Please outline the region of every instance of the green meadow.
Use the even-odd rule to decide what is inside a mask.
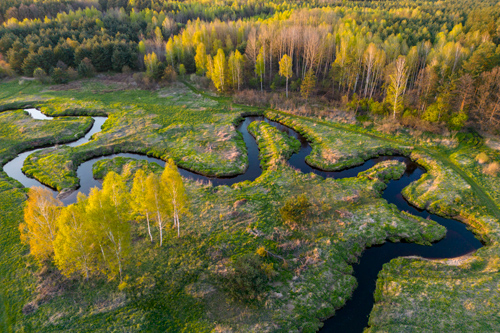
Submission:
[[[0,178],[0,332],[108,332],[112,331],[227,332],[314,332],[348,300],[357,284],[351,268],[367,247],[389,241],[406,241],[429,245],[445,236],[445,229],[437,223],[402,212],[380,197],[387,181],[403,176],[404,166],[399,162],[383,162],[353,178],[335,180],[298,172],[284,161],[301,147],[299,142],[263,122],[254,122],[248,128],[258,143],[263,174],[254,181],[215,187],[205,183],[185,179],[190,212],[181,218],[181,237],[168,227],[163,246],[149,242],[145,220],[132,220],[132,250],[126,262],[123,282],[99,277],[86,281],[62,276],[52,264],[39,265],[30,257],[28,248],[20,243],[18,225],[22,221],[26,190],[2,172]],[[312,143],[312,153],[306,158],[309,164],[327,170],[337,170],[356,165],[378,155],[405,154],[427,169],[426,175],[403,190],[404,197],[415,205],[440,215],[459,218],[484,242],[485,247],[465,258],[434,261],[415,258],[398,258],[385,265],[378,277],[374,308],[370,316],[368,332],[435,331],[496,331],[500,325],[500,246],[500,177],[487,168],[500,160],[500,153],[471,135],[456,136],[454,145],[443,144],[447,139],[429,133],[416,138],[404,129],[395,133],[381,133],[373,126],[337,123],[325,117],[301,117],[275,110],[237,105],[229,98],[211,96],[182,83],[153,91],[120,88],[105,85],[97,80],[81,80],[75,89],[63,90],[33,82],[0,83],[0,164],[4,164],[21,152],[31,149],[52,146],[29,156],[23,168],[24,173],[58,190],[75,189],[80,184],[75,172],[79,164],[92,158],[122,152],[139,153],[165,160],[171,158],[181,167],[209,176],[228,176],[243,173],[249,164],[242,135],[234,129],[244,114],[263,114],[300,132]],[[163,169],[156,164],[122,158],[110,158],[95,163],[93,170],[94,178],[102,179],[110,170],[131,176],[141,167],[160,174]],[[292,203],[302,195],[308,199],[307,217],[299,223],[286,222],[279,210],[287,203]],[[110,118],[88,144],[72,148],[62,144],[80,137],[91,127],[91,115],[105,115]],[[51,121],[32,120],[21,108],[35,106],[48,115],[62,117]],[[234,288],[235,282],[249,284],[260,291],[250,297],[236,297]],[[241,258],[251,258],[252,266],[241,277]],[[264,277],[258,281],[244,278],[253,274]]]

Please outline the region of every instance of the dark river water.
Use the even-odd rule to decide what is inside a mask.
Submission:
[[[342,171],[330,172],[319,170],[310,166],[305,162],[305,158],[311,151],[311,147],[305,138],[294,130],[283,125],[260,116],[247,116],[237,128],[241,133],[246,144],[249,163],[248,168],[244,174],[228,178],[212,178],[179,168],[180,173],[187,178],[204,181],[210,181],[214,186],[221,185],[230,185],[247,180],[254,180],[261,175],[258,146],[252,135],[248,132],[247,127],[251,122],[256,120],[265,121],[291,136],[297,138],[301,143],[301,149],[288,160],[289,164],[304,173],[312,172],[325,178],[339,178],[356,177],[359,172],[364,171],[385,160],[397,160],[406,163],[406,171],[401,179],[390,181],[382,196],[390,203],[395,204],[399,209],[421,217],[431,219],[446,227],[447,231],[446,237],[430,246],[422,246],[411,243],[395,243],[387,242],[383,245],[373,246],[364,251],[358,263],[354,264],[354,275],[358,282],[358,286],[345,306],[336,312],[335,316],[324,321],[324,326],[320,332],[362,332],[367,325],[369,316],[374,302],[373,297],[377,275],[383,264],[394,258],[402,256],[420,256],[426,258],[451,258],[461,256],[474,251],[482,246],[481,242],[475,238],[472,232],[468,231],[463,223],[451,219],[447,219],[416,208],[407,202],[401,194],[402,189],[421,177],[426,171],[407,157],[401,156],[385,156],[371,159],[360,165]],[[87,194],[92,187],[100,187],[101,183],[93,178],[92,165],[98,160],[120,156],[144,160],[164,166],[165,162],[158,159],[136,154],[121,153],[113,155],[95,158],[85,162],[79,166],[77,172],[81,187],[77,190]],[[11,177],[21,182],[25,187],[38,186],[46,187],[37,181],[24,175],[21,170],[25,159],[32,153],[40,149],[36,149],[21,154],[4,166],[4,171]],[[76,146],[87,143],[93,134],[99,132],[106,119],[105,117],[93,117],[94,124],[90,131],[83,138],[67,145]],[[36,119],[49,120],[54,118],[46,116],[36,109],[27,109],[31,116]],[[66,204],[75,203],[77,191],[61,200]],[[50,190],[57,196],[57,191]]]

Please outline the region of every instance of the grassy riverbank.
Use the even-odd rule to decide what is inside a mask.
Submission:
[[[378,196],[384,181],[399,177],[405,169],[397,162],[380,164],[356,178],[334,180],[298,173],[281,161],[297,148],[297,142],[264,123],[254,123],[248,128],[257,139],[266,171],[256,181],[216,188],[189,180],[187,187],[191,203],[190,215],[182,218],[182,239],[169,231],[163,248],[149,242],[144,220],[133,225],[133,247],[124,284],[97,279],[87,283],[63,278],[51,270],[39,271],[19,241],[17,226],[22,217],[24,193],[16,182],[0,177],[1,240],[1,276],[0,329],[50,331],[160,330],[179,331],[257,331],[290,330],[313,331],[319,327],[319,320],[332,315],[350,296],[356,284],[350,264],[356,261],[366,247],[389,240],[428,243],[444,236],[444,230],[433,222],[403,214]],[[442,145],[440,139],[414,138],[404,131],[392,134],[377,132],[374,128],[334,123],[328,120],[294,116],[267,109],[266,115],[295,129],[311,140],[313,149],[307,163],[332,171],[361,163],[364,159],[380,154],[413,152],[412,157],[428,169],[428,174],[405,190],[404,195],[413,203],[441,215],[460,216],[489,245],[463,262],[432,262],[413,259],[397,259],[385,265],[377,285],[376,305],[370,319],[371,331],[405,331],[426,318],[426,327],[457,329],[467,319],[453,319],[468,310],[469,328],[497,328],[481,325],[482,320],[494,323],[498,292],[492,287],[500,281],[497,264],[499,227],[498,176],[483,173],[486,162],[478,163],[471,147],[487,154],[490,162],[500,161],[497,152],[488,147],[463,140],[454,146]],[[43,150],[27,159],[25,171],[57,189],[74,188],[79,184],[75,172],[78,165],[92,157],[120,152],[142,153],[165,159],[171,156],[180,166],[210,175],[240,174],[248,164],[243,140],[234,127],[242,113],[263,113],[260,109],[235,105],[226,98],[211,97],[180,85],[158,91],[122,90],[100,93],[93,81],[83,81],[75,91],[58,90],[32,83],[20,90],[18,82],[2,84],[1,105],[35,105],[51,115],[108,115],[109,119],[92,142],[77,148],[60,147]],[[32,145],[48,145],[82,132],[90,126],[88,118],[36,122],[20,111],[0,112],[0,129],[10,139],[2,142],[0,157],[4,162]],[[232,264],[239,256],[265,254],[260,260],[267,270],[269,280],[259,298],[250,302],[234,300],[223,286]],[[287,200],[304,193],[312,205],[305,224],[289,227],[278,212]],[[101,161],[94,166],[94,175],[101,179],[109,170],[131,173],[142,167],[161,173],[161,168],[143,161],[116,158]],[[30,302],[36,311],[22,313],[23,306]],[[37,130],[23,132],[21,128],[25,122]],[[482,302],[487,292],[491,294],[484,305],[470,306]],[[464,307],[447,306],[448,298]],[[462,287],[473,284],[473,291]]]

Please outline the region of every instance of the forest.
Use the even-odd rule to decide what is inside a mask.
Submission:
[[[26,1],[3,2],[0,14],[4,21],[0,30],[0,76],[19,75],[34,76],[41,80],[52,79],[57,83],[110,71],[121,72],[142,71],[143,75],[135,75],[139,83],[169,82],[178,75],[196,74],[211,80],[203,82],[224,93],[254,90],[291,93],[306,100],[311,96],[331,104],[349,109],[359,116],[392,118],[407,126],[435,130],[436,126],[457,132],[467,124],[478,130],[494,132],[500,129],[499,95],[500,55],[498,22],[500,11],[494,2],[453,1],[447,2],[348,2],[344,4],[323,2],[287,3],[242,1],[229,4],[222,1],[213,6],[211,2],[127,1],[50,1],[28,5]]]

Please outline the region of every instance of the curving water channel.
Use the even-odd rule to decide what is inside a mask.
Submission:
[[[247,130],[247,126],[252,122],[258,120],[267,122],[283,132],[298,139],[301,143],[301,149],[288,160],[289,164],[304,173],[312,172],[325,178],[337,178],[356,177],[359,172],[364,171],[385,160],[397,160],[405,163],[407,167],[403,176],[398,180],[391,180],[382,195],[387,201],[396,205],[399,209],[421,217],[431,219],[446,227],[447,231],[446,237],[430,246],[422,246],[411,243],[395,243],[387,242],[383,245],[373,246],[365,251],[357,264],[353,264],[354,274],[358,282],[358,286],[345,306],[336,312],[335,316],[325,321],[321,332],[362,332],[368,322],[368,316],[373,306],[373,295],[378,272],[382,269],[382,265],[397,257],[404,256],[419,256],[430,259],[458,257],[477,250],[482,245],[466,227],[463,223],[451,219],[447,219],[416,208],[407,202],[401,194],[402,189],[421,177],[425,170],[405,156],[387,156],[370,159],[361,165],[341,171],[331,172],[322,171],[310,166],[305,162],[305,158],[312,150],[306,139],[300,134],[290,128],[261,116],[247,116],[237,128],[242,134],[247,147],[249,166],[245,173],[231,178],[212,178],[179,168],[180,173],[185,177],[197,180],[211,181],[213,185],[230,185],[246,180],[254,180],[263,173],[260,167],[258,146],[251,134]],[[136,154],[122,153],[95,158],[83,163],[78,167],[77,172],[81,186],[78,191],[88,194],[92,187],[100,187],[101,183],[93,178],[92,165],[99,160],[118,156],[146,160],[164,166],[165,162],[158,159]],[[41,149],[36,149],[20,154],[4,166],[4,171],[11,177],[21,182],[25,187],[38,186],[46,187],[34,179],[26,177],[21,170],[25,159],[32,153]],[[88,142],[93,134],[100,131],[107,117],[93,117],[94,123],[90,131],[82,138],[68,145],[74,147]],[[35,109],[25,110],[35,119],[48,120],[55,119],[47,116]],[[76,201],[77,190],[61,200],[67,205]],[[56,196],[57,192],[49,188]]]

